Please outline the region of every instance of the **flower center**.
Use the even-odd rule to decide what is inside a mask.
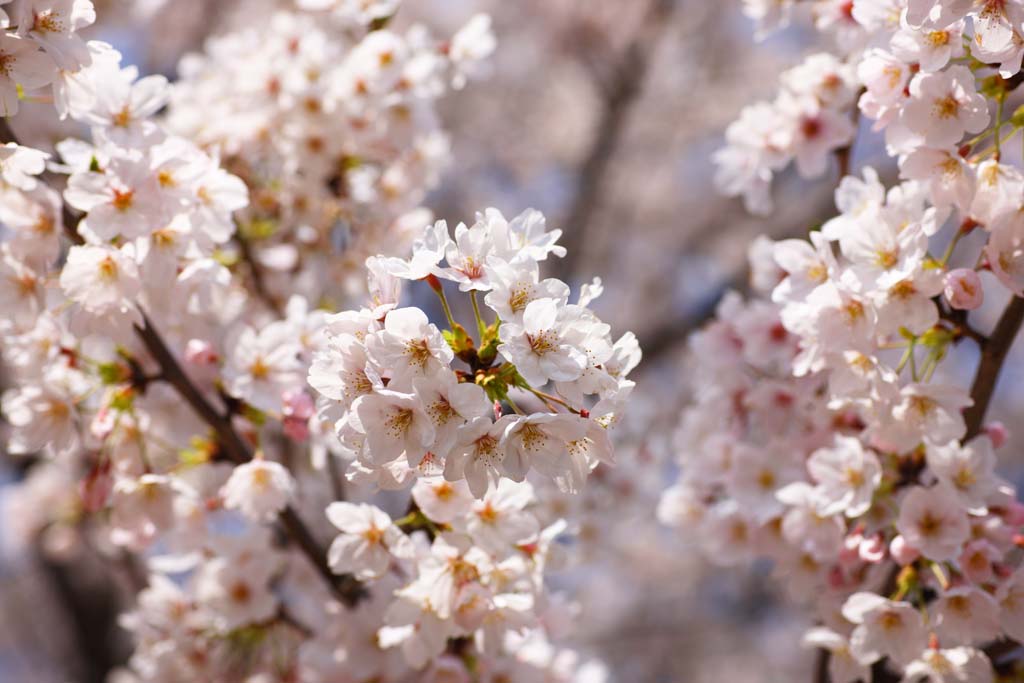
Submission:
[[[946,119],[955,118],[959,112],[960,102],[952,95],[948,95],[935,101],[934,106],[934,112],[937,117],[941,119]]]
[[[410,409],[395,408],[385,423],[385,427],[388,434],[394,438],[398,438],[402,437],[408,432],[413,420],[413,411]]]

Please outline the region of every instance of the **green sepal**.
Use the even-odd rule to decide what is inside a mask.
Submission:
[[[1000,75],[996,74],[987,77],[982,80],[979,92],[987,97],[997,100],[1005,99],[1008,92],[1006,82]]]
[[[464,327],[456,323],[454,329],[450,330],[444,330],[442,333],[445,339],[457,357],[468,364],[472,364],[476,359],[476,351],[473,339],[469,336]]]
[[[114,361],[99,364],[97,368],[97,373],[101,381],[105,385],[109,385],[122,384],[131,380],[131,372],[129,368],[122,364]]]
[[[109,407],[120,412],[128,412],[132,410],[134,402],[135,392],[130,386],[127,386],[112,392],[109,402]]]
[[[251,423],[257,426],[262,426],[266,423],[268,418],[266,413],[251,405],[245,404],[242,409],[241,413],[243,417]]]
[[[1014,128],[1024,128],[1024,104],[1021,104],[1014,112],[1009,119],[1009,121]]]
[[[500,317],[489,326],[485,330],[477,356],[480,363],[483,367],[488,367],[493,364],[497,356],[498,350],[498,346],[501,342],[499,334],[501,322]]]

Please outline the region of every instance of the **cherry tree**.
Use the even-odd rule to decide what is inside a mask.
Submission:
[[[118,681],[601,681],[605,669],[556,642],[563,600],[552,594],[545,574],[558,563],[572,529],[556,499],[580,493],[595,466],[615,460],[612,436],[634,386],[628,375],[641,359],[637,339],[630,332],[617,337],[589,306],[602,290],[599,278],[577,289],[540,273],[549,261],[567,254],[542,214],[530,209],[510,219],[490,208],[452,229],[421,206],[450,156],[436,101],[482,75],[495,44],[487,16],[475,16],[449,40],[436,40],[425,28],[391,29],[400,2],[301,2],[239,32],[212,38],[203,53],[183,58],[178,81],[139,74],[112,46],[77,34],[97,18],[91,0],[20,0],[0,4],[0,101],[15,123],[21,101],[53,101],[54,113],[88,134],[58,141],[53,154],[21,145],[3,124],[0,278],[2,348],[11,383],[1,403],[10,431],[8,450],[32,464],[10,504],[23,536],[92,544],[100,554],[138,569],[142,579],[134,605],[120,620],[134,639],[134,653]],[[443,321],[404,301],[436,298]]]

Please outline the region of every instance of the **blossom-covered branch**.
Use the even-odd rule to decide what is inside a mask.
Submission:
[[[697,389],[678,436],[683,474],[662,500],[660,515],[667,523],[693,530],[716,562],[733,565],[763,554],[774,559],[777,574],[795,599],[813,603],[819,625],[807,632],[805,644],[828,651],[817,660],[816,681],[993,681],[1020,653],[995,644],[1019,642],[1023,634],[1019,598],[1024,575],[1016,550],[1024,515],[1014,487],[996,473],[997,451],[1009,438],[1005,426],[984,421],[1000,372],[1024,319],[1021,222],[1024,176],[1007,145],[1024,130],[1020,113],[1011,109],[1020,74],[1024,5],[1018,2],[947,2],[943,0],[869,0],[851,3],[745,1],[763,32],[808,18],[835,46],[784,73],[778,99],[749,107],[726,134],[726,147],[717,157],[723,191],[743,197],[752,210],[769,211],[771,176],[793,161],[805,179],[823,175],[829,155],[852,138],[843,115],[856,106],[899,169],[900,183],[887,189],[873,167],[843,179],[834,197],[840,213],[803,239],[755,242],[750,251],[754,299],[729,296],[718,306],[717,319],[689,340]],[[961,386],[947,370],[958,342],[970,339],[981,351],[972,386]],[[978,333],[971,312],[1009,294],[1009,302],[991,335]]]

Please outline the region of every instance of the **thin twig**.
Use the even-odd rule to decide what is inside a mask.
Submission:
[[[247,265],[252,283],[255,296],[273,313],[279,317],[283,316],[284,312],[280,303],[268,290],[263,275],[263,269],[257,261],[250,242],[236,225],[235,240],[238,245],[240,258]]]

